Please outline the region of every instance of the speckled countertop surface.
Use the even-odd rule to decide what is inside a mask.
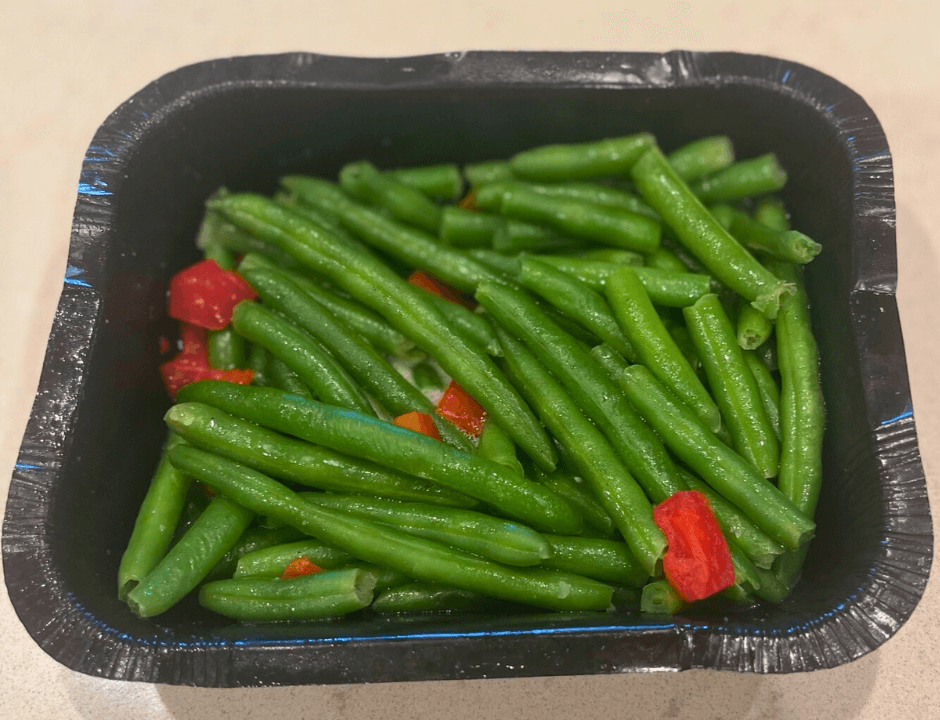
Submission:
[[[922,455],[935,517],[940,499],[940,384],[936,379],[936,358],[940,356],[936,287],[940,272],[940,182],[935,171],[940,157],[940,43],[936,43],[940,6],[922,0],[863,3],[841,0],[824,3],[718,1],[659,3],[596,0],[590,3],[474,0],[470,2],[297,2],[107,1],[80,3],[39,0],[0,5],[0,89],[5,102],[0,118],[0,306],[4,313],[4,342],[0,350],[0,502],[5,502],[9,479],[30,408],[63,275],[79,167],[94,130],[112,109],[148,82],[177,67],[213,57],[300,50],[332,54],[391,56],[468,49],[642,50],[735,50],[773,55],[813,66],[854,88],[874,107],[892,147],[897,191],[899,276],[898,296]],[[688,673],[218,691],[104,681],[73,673],[48,658],[21,627],[0,582],[0,718],[267,718],[417,717],[612,718],[862,718],[903,717],[912,720],[940,717],[940,587],[934,577],[914,615],[895,637],[876,652],[835,670],[795,676],[769,677],[698,671]]]

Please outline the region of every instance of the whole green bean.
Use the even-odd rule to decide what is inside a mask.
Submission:
[[[536,462],[547,469],[552,469],[557,461],[554,448],[528,408],[488,356],[469,345],[449,329],[440,313],[424,301],[419,290],[406,282],[364,248],[346,243],[261,196],[241,195],[211,201],[231,219],[287,249],[303,263],[381,314],[396,328],[433,356],[445,371],[475,398],[512,435],[515,442]],[[298,187],[306,182],[302,179],[295,179]]]
[[[579,239],[565,236],[548,227],[511,218],[505,220],[504,224],[494,232],[492,243],[493,249],[498,252],[509,254],[524,252],[564,252],[583,247],[583,242]]]
[[[603,581],[637,587],[642,587],[650,577],[633,555],[626,543],[612,540],[565,536],[549,535],[543,535],[551,550],[551,555],[541,563],[543,567],[570,572]]]
[[[751,463],[766,478],[776,477],[779,466],[780,450],[778,441],[764,407],[756,380],[745,362],[736,338],[734,328],[716,295],[710,293],[684,311],[687,326],[705,370],[711,392],[729,429],[735,450]]]
[[[694,410],[703,423],[716,432],[721,426],[721,417],[719,409],[670,335],[653,306],[639,278],[632,268],[624,267],[607,279],[606,294],[619,324],[640,359],[658,379]]]
[[[585,414],[607,439],[627,469],[654,502],[660,502],[684,487],[663,444],[629,405],[615,383],[576,341],[548,318],[522,290],[482,283],[477,293],[477,299],[513,337],[506,333],[498,333],[506,354],[506,344],[517,337],[558,380]],[[553,429],[553,433],[560,438],[559,430]],[[569,443],[563,443],[571,453]],[[530,396],[528,401],[536,406]]]
[[[383,614],[413,612],[439,612],[480,608],[486,601],[485,597],[477,593],[437,584],[416,582],[394,588],[383,592],[376,597],[371,607],[374,612]]]
[[[781,167],[773,152],[759,157],[738,162],[708,176],[699,178],[690,183],[690,188],[703,202],[712,202],[729,201],[772,193],[782,189],[787,180],[787,172]]]
[[[165,555],[172,541],[186,501],[190,480],[171,465],[168,459],[168,451],[171,446],[182,441],[180,437],[170,432],[163,448],[159,462],[141,506],[127,546],[122,556],[118,572],[118,597],[124,601],[128,593],[138,585],[143,578],[153,570]]]
[[[577,321],[624,356],[636,361],[636,352],[624,335],[617,322],[610,307],[604,297],[576,279],[551,265],[533,257],[524,257],[521,261],[518,280],[525,287],[543,298],[569,317]]]
[[[379,172],[377,168],[366,160],[348,164],[340,170],[339,181],[342,188],[365,202],[386,208],[394,218],[408,225],[420,228],[436,236],[440,225],[441,208],[418,190],[397,180],[393,176]]]
[[[683,607],[684,603],[678,594],[666,580],[656,580],[645,585],[642,589],[640,604],[641,612],[653,614],[676,615]]]
[[[311,336],[291,322],[253,301],[243,301],[236,306],[232,316],[232,327],[249,341],[262,347],[293,370],[318,398],[327,403],[374,415],[374,411],[363,391],[335,359]]]
[[[526,472],[517,458],[515,446],[508,434],[500,427],[498,423],[488,419],[484,425],[483,431],[480,436],[479,445],[477,450],[480,455],[493,461],[504,465],[523,476]]]
[[[519,260],[517,256],[507,254],[484,248],[475,248],[466,251],[469,256],[484,265],[497,274],[508,279],[514,278],[518,273]]]
[[[818,255],[823,247],[804,234],[793,230],[776,230],[753,220],[745,213],[738,210],[732,210],[730,230],[733,237],[746,247],[762,252],[778,260],[805,265]]]
[[[464,339],[467,343],[479,348],[490,356],[499,356],[501,350],[490,325],[481,317],[465,307],[433,293],[427,293],[427,301],[440,312],[452,329]]]
[[[248,356],[248,366],[253,372],[253,376],[252,383],[259,386],[266,386],[271,383],[271,379],[269,367],[271,357],[263,347],[259,345],[250,345]]]
[[[671,250],[664,246],[660,246],[657,250],[646,256],[644,264],[647,268],[676,273],[688,273],[689,269],[678,256]]]
[[[789,229],[789,222],[783,202],[776,198],[766,198],[757,204],[754,215],[754,219],[763,225],[778,230],[785,230]]]
[[[344,453],[408,472],[483,501],[537,529],[572,534],[581,531],[581,517],[567,503],[535,483],[517,475],[498,463],[462,451],[431,438],[360,413],[291,396],[270,388],[258,388],[214,381],[201,381],[190,385],[177,397],[180,402],[203,402],[250,421]]]
[[[611,347],[605,344],[601,344],[593,347],[590,351],[590,355],[607,373],[615,382],[619,382],[619,377],[621,372],[630,365],[624,357]]]
[[[272,579],[280,577],[292,561],[305,556],[312,564],[327,570],[339,569],[356,562],[355,558],[347,552],[335,549],[317,540],[306,538],[299,540],[258,549],[243,555],[238,559],[233,578],[238,579],[251,577]],[[300,532],[289,526],[282,526],[296,532]]]
[[[571,474],[561,469],[556,470],[551,473],[546,473],[536,466],[533,471],[536,480],[567,501],[579,510],[586,524],[595,530],[606,539],[613,539],[617,531],[616,526],[610,516],[596,497],[583,483]]]
[[[543,146],[518,153],[510,158],[509,166],[513,174],[529,180],[555,182],[627,173],[643,152],[655,144],[655,138],[646,132],[632,135],[576,144],[563,144]]]
[[[650,148],[634,166],[631,175],[644,198],[674,230],[680,241],[720,281],[741,295],[771,319],[775,317],[782,298],[794,291],[792,286],[776,278],[727,233],[675,172],[657,148]]]
[[[236,254],[219,242],[220,227],[225,222],[217,213],[205,212],[197,234],[196,244],[203,252],[205,258],[214,260],[223,270],[232,270],[236,264]]]
[[[385,173],[397,181],[416,189],[432,199],[456,201],[460,199],[464,192],[465,183],[459,168],[455,163],[442,164],[393,169]]]
[[[502,160],[493,160],[466,164],[463,169],[463,174],[469,184],[475,188],[481,185],[513,179],[514,177],[508,161]]]
[[[377,313],[362,304],[337,294],[309,278],[295,272],[286,270],[259,254],[249,254],[244,256],[239,266],[239,271],[243,274],[251,270],[262,268],[281,272],[288,277],[307,294],[358,333],[378,350],[386,354],[405,359],[413,358],[421,353],[415,349],[414,343],[393,327]]]
[[[760,475],[746,460],[722,443],[703,425],[694,412],[663,387],[645,366],[634,365],[624,371],[621,377],[621,386],[632,404],[656,430],[670,449],[714,489],[730,502],[737,506],[760,528],[788,549],[795,549],[812,537],[815,526],[786,496]]]
[[[251,469],[192,448],[176,447],[171,452],[171,463],[200,480],[211,478],[217,490],[255,511],[292,526],[325,543],[367,561],[393,569],[419,580],[444,584],[497,598],[530,604],[555,610],[600,610],[609,607],[612,591],[607,585],[569,574],[532,568],[510,568],[434,542],[408,535],[398,530],[304,501],[286,487]]]
[[[390,468],[279,434],[256,424],[235,417],[209,405],[181,401],[167,411],[164,421],[182,437],[195,446],[241,463],[279,479],[333,492],[376,496],[405,501],[416,501],[459,507],[472,507],[479,503],[467,496]]]
[[[276,357],[272,356],[268,358],[267,370],[269,381],[269,385],[289,393],[294,394],[307,399],[317,399],[304,382],[289,367]]]
[[[543,537],[526,526],[503,520],[475,511],[413,503],[320,493],[304,493],[300,496],[309,502],[396,527],[407,533],[442,543],[507,565],[526,566],[539,564],[551,556],[550,546]]]
[[[656,573],[667,542],[653,519],[650,502],[608,440],[584,414],[569,394],[540,362],[510,333],[498,327],[497,331],[504,349],[504,361],[511,378],[536,410],[543,422],[565,448],[578,471],[614,522],[632,551],[649,575]]]
[[[653,220],[659,221],[659,215],[635,195],[620,189],[596,183],[580,182],[567,182],[552,184],[539,184],[508,180],[486,185],[476,190],[475,197],[493,209],[498,210],[502,199],[497,197],[507,190],[525,190],[549,197],[576,200],[606,207],[622,209],[648,217]]]
[[[358,569],[349,569],[312,574],[287,580],[250,578],[235,580],[221,580],[207,584],[200,589],[199,602],[203,607],[230,618],[247,622],[297,621],[344,615],[368,606],[372,601],[376,581],[373,574]]]
[[[780,425],[780,390],[770,371],[754,350],[746,350],[743,354],[745,362],[753,375],[758,387],[763,405],[775,433],[779,439],[781,434]]]
[[[437,416],[430,400],[412,385],[399,373],[370,345],[307,294],[287,276],[271,270],[258,269],[245,272],[244,277],[256,291],[265,304],[281,313],[308,333],[326,349],[355,381],[394,416],[413,411],[423,412],[435,419],[435,424],[443,439],[453,445],[468,450],[472,447],[466,437],[450,423]],[[489,331],[489,326],[480,321]]]
[[[419,362],[411,368],[411,374],[415,385],[421,392],[441,391],[445,388],[445,384],[438,371],[430,361],[425,360]]]
[[[627,265],[640,266],[644,261],[644,256],[632,251],[606,247],[608,248],[594,248],[573,250],[565,254],[567,257],[585,260],[595,260],[618,265]]]
[[[237,541],[253,519],[255,513],[218,494],[202,514],[148,575],[126,595],[126,601],[134,613],[141,617],[151,617],[165,612],[196,587],[199,583],[225,555]],[[182,449],[201,452],[182,442],[169,447],[168,456],[172,464],[174,451]],[[186,473],[174,464],[180,472]],[[205,476],[198,479],[205,481]]]
[[[223,557],[205,577],[205,581],[209,581],[232,577],[240,560],[243,556],[269,548],[298,540],[303,537],[302,533],[288,526],[275,527],[253,526],[245,530],[234,546]]]
[[[699,139],[691,142],[670,153],[667,157],[671,166],[679,177],[687,181],[722,170],[734,163],[735,155],[731,140],[726,136],[712,136]]]
[[[739,346],[744,350],[753,350],[766,342],[773,330],[773,322],[751,305],[743,305],[738,312],[736,324],[736,336]]]
[[[216,331],[209,331],[207,339],[207,353],[210,366],[225,370],[240,368],[245,368],[247,364],[246,344],[243,338],[236,333],[230,328]]]

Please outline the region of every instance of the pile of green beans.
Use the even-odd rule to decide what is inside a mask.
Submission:
[[[791,227],[779,193],[788,177],[773,153],[738,161],[728,136],[702,137],[664,154],[650,132],[587,142],[531,148],[499,161],[380,169],[364,158],[344,166],[336,179],[288,175],[275,197],[221,192],[209,200],[197,242],[204,255],[241,274],[259,296],[236,306],[230,328],[209,334],[208,356],[213,368],[255,370],[251,387],[206,379],[182,388],[164,418],[169,435],[120,564],[117,595],[141,618],[165,612],[192,591],[207,610],[241,622],[300,621],[351,614],[501,610],[500,601],[558,611],[679,613],[685,608],[661,573],[667,540],[653,519],[652,508],[681,489],[705,494],[729,545],[736,576],[724,603],[780,602],[791,591],[807,553],[821,481],[824,407],[802,268],[825,248]],[[434,403],[453,379],[487,411],[481,436],[472,438],[437,414]],[[415,269],[431,275],[474,304],[459,305],[405,281]],[[441,440],[398,427],[390,419],[413,411],[431,415]],[[301,558],[317,567],[313,575],[285,575]]]

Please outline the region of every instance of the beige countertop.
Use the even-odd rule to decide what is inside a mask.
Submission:
[[[5,102],[0,118],[0,305],[4,313],[4,342],[0,352],[0,502],[5,502],[9,479],[32,402],[66,263],[72,210],[81,161],[95,129],[116,106],[153,79],[183,65],[213,57],[301,50],[332,54],[390,56],[468,49],[647,50],[732,50],[773,55],[813,66],[854,88],[874,107],[891,145],[897,186],[899,279],[898,295],[922,455],[935,513],[940,499],[940,385],[935,378],[940,339],[937,329],[937,279],[940,275],[940,181],[936,178],[940,156],[940,45],[937,41],[940,11],[936,2],[834,0],[828,3],[711,1],[661,3],[597,0],[588,3],[475,0],[471,2],[248,2],[156,1],[76,3],[39,0],[0,5],[0,89]],[[615,718],[632,716],[682,718],[940,718],[940,585],[934,577],[913,617],[886,646],[844,667],[810,674],[768,677],[715,672],[234,690],[213,690],[112,682],[79,675],[55,663],[32,641],[14,614],[4,585],[0,582],[0,718],[269,718],[414,717]]]

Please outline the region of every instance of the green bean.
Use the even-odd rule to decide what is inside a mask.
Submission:
[[[577,144],[565,144],[544,146],[521,152],[510,158],[509,165],[513,174],[529,180],[551,182],[573,180],[627,173],[643,152],[655,144],[655,138],[646,132],[633,135]]]
[[[484,425],[483,431],[480,436],[478,452],[481,456],[506,466],[520,475],[524,475],[525,471],[517,458],[515,446],[508,434],[500,427],[498,423],[488,419]]]
[[[256,254],[249,254],[244,257],[239,267],[240,272],[244,274],[250,270],[261,268],[276,270],[283,273],[315,300],[358,333],[378,350],[386,354],[405,359],[412,358],[417,354],[414,343],[392,327],[377,313],[360,303],[341,296],[306,277],[295,272],[286,270]]]
[[[510,218],[505,220],[504,224],[494,233],[492,241],[494,250],[501,253],[538,252],[556,251],[563,252],[582,247],[583,243],[577,239],[564,236],[547,227]]]
[[[513,334],[498,327],[497,331],[504,350],[504,361],[511,379],[536,410],[541,420],[558,439],[570,456],[578,471],[618,528],[629,546],[648,574],[655,574],[667,542],[652,518],[652,509],[646,496],[609,441],[585,415],[569,394],[540,362],[513,335],[520,335],[513,327]],[[664,490],[660,493],[665,498],[669,493]]]
[[[393,176],[379,172],[376,167],[367,161],[360,161],[348,164],[340,170],[339,179],[342,188],[365,202],[386,208],[394,218],[408,225],[420,228],[436,236],[440,225],[441,208],[418,190],[396,180]]]
[[[509,565],[524,566],[539,564],[551,555],[550,545],[537,533],[524,525],[502,520],[476,511],[435,506],[419,503],[403,503],[394,501],[318,493],[302,493],[301,498],[318,505],[393,526],[409,534],[431,540]]]
[[[607,296],[619,324],[640,359],[660,381],[693,409],[701,420],[715,432],[721,427],[721,417],[719,409],[666,329],[655,310],[637,274],[630,267],[625,267],[608,278],[606,290]]]
[[[722,170],[734,163],[735,157],[732,141],[726,136],[712,136],[699,139],[691,142],[670,153],[667,157],[671,166],[679,177],[687,181]]]
[[[502,194],[508,191],[523,190],[552,198],[575,200],[605,207],[621,209],[645,216],[656,221],[660,220],[658,214],[636,196],[629,192],[598,183],[576,182],[569,182],[554,184],[539,184],[508,180],[489,184],[477,189],[475,193],[475,200],[480,207],[487,206],[493,210],[499,210],[502,202]]]
[[[783,188],[787,179],[787,172],[780,166],[773,152],[756,158],[737,162],[724,169],[693,181],[689,187],[703,202],[731,201],[775,192]]]
[[[770,371],[754,350],[748,350],[743,353],[745,362],[753,375],[757,384],[765,411],[777,437],[780,438],[780,391]]]
[[[397,470],[339,453],[335,451],[282,435],[204,404],[181,402],[167,410],[164,421],[182,437],[195,446],[241,463],[279,479],[333,492],[376,496],[406,501],[415,501],[459,507],[472,507],[478,503],[472,499],[449,489],[421,480]]]
[[[777,230],[752,220],[746,213],[732,209],[730,231],[733,237],[746,247],[762,252],[778,260],[800,264],[807,264],[821,251],[822,246],[804,234],[793,230]]]
[[[265,622],[295,620],[307,620],[344,615],[368,606],[372,601],[376,577],[357,568],[312,574],[288,580],[251,578],[236,580],[221,580],[204,585],[199,592],[199,603],[211,611],[233,619],[251,622]]]
[[[733,540],[728,539],[727,543],[735,573],[734,585],[742,589],[756,590],[760,588],[760,570],[739,547]]]
[[[773,330],[773,322],[751,305],[743,305],[739,310],[736,323],[736,335],[739,346],[744,350],[753,350],[766,342]]]
[[[763,405],[757,383],[747,365],[736,339],[733,325],[725,313],[716,295],[705,295],[694,305],[684,310],[687,326],[705,370],[711,391],[731,434],[734,449],[752,464],[766,478],[776,477],[779,466],[780,450],[778,441]]]
[[[619,382],[619,375],[629,364],[623,356],[614,349],[604,343],[593,347],[590,351],[590,355],[607,373],[615,382]]]
[[[224,218],[224,214],[208,208],[206,214],[216,216],[221,219],[216,240],[223,247],[235,255],[257,254],[267,258],[286,269],[297,269],[300,265],[292,256],[281,249],[243,230]],[[214,199],[219,200],[230,195],[227,193],[217,193]]]
[[[778,365],[776,343],[772,337],[755,350],[755,352],[771,373],[779,370]]]
[[[654,502],[660,502],[684,487],[665,448],[656,436],[631,408],[615,383],[578,343],[548,318],[522,290],[482,283],[476,298],[514,338],[519,338],[564,387],[586,416],[597,425],[625,466]],[[513,337],[497,331],[506,354],[506,342],[513,342]],[[559,430],[553,429],[553,433],[560,438]],[[563,443],[571,453],[569,443]],[[530,396],[529,403],[535,404]]]
[[[456,201],[460,199],[464,192],[465,183],[458,166],[452,163],[394,169],[386,172],[387,175],[402,183],[418,190],[431,199]]]
[[[151,617],[165,612],[196,587],[237,541],[254,517],[254,513],[218,494],[203,513],[146,577],[126,595],[126,601],[134,613],[141,617]],[[169,460],[181,473],[188,474],[173,462],[174,451],[185,448],[194,452],[202,452],[179,442],[168,449]]]
[[[673,251],[666,247],[660,246],[657,250],[645,257],[645,266],[649,268],[668,272],[679,273],[688,273],[689,269],[678,256]]]
[[[571,276],[536,258],[524,257],[521,262],[518,280],[522,285],[540,296],[560,310],[564,314],[578,322],[623,355],[635,361],[637,354],[618,325],[611,309],[604,297]]]
[[[490,325],[481,317],[465,307],[433,293],[427,293],[427,301],[440,312],[454,332],[460,335],[465,341],[492,356],[499,356],[501,350]]]
[[[210,366],[220,369],[227,370],[246,367],[247,363],[246,346],[245,340],[230,328],[216,331],[209,331],[207,341],[207,353]]]
[[[371,607],[374,612],[382,614],[414,612],[439,612],[457,610],[476,609],[486,602],[486,598],[480,594],[437,584],[416,582],[385,591],[376,597]]]
[[[180,402],[203,402],[250,421],[356,457],[373,461],[387,467],[401,468],[412,474],[481,500],[538,529],[575,535],[581,528],[581,517],[567,503],[535,483],[517,475],[498,463],[467,453],[425,436],[363,414],[291,396],[269,388],[258,388],[214,381],[202,381],[190,385],[177,397]]]
[[[206,212],[199,228],[196,239],[196,244],[203,252],[205,258],[214,260],[223,270],[232,270],[236,264],[236,254],[224,246],[219,241],[220,227],[224,221],[217,213]]]
[[[469,184],[475,188],[481,185],[513,179],[514,177],[508,161],[500,160],[493,160],[466,164],[463,169],[463,174]]]
[[[613,585],[613,592],[612,603],[616,609],[639,609],[640,605],[642,592],[640,588],[634,588],[626,586],[621,586]]]
[[[702,364],[687,328],[684,324],[667,324],[667,329],[671,337],[701,381],[706,381]],[[717,435],[721,436],[721,429]],[[722,429],[726,429],[723,424]]]
[[[279,578],[292,561],[305,556],[313,564],[327,570],[340,569],[353,563],[357,560],[345,551],[337,550],[311,538],[305,538],[294,542],[284,543],[255,550],[239,557],[234,573],[234,579],[253,578]],[[289,526],[283,526],[295,532],[300,532]]]
[[[793,286],[779,280],[760,264],[736,241],[720,225],[671,168],[668,162],[656,148],[650,148],[633,168],[632,176],[645,200],[658,211],[677,234],[681,243],[719,280],[751,302],[771,319],[775,316],[781,300],[793,291]]]
[[[429,361],[425,360],[418,363],[411,368],[412,378],[416,387],[423,392],[440,391],[444,389],[445,384],[438,371]]]
[[[797,294],[785,303],[776,325],[777,345],[781,382],[780,404],[781,442],[781,455],[778,487],[809,518],[814,514],[820,490],[822,475],[822,447],[825,423],[824,403],[819,378],[817,345],[812,332],[807,293],[803,284],[801,267],[780,263],[773,265],[773,270],[798,286]]]
[[[276,357],[268,357],[267,370],[270,382],[268,384],[286,392],[294,394],[307,399],[317,399],[304,382],[284,363]]]
[[[646,216],[622,209],[597,205],[578,200],[543,195],[518,186],[503,192],[501,196],[500,213],[509,218],[546,225],[565,235],[585,240],[641,252],[652,252],[660,245],[660,224]]]
[[[399,373],[369,344],[308,295],[288,277],[278,272],[259,268],[244,273],[245,279],[251,284],[265,304],[280,312],[319,342],[339,363],[353,379],[394,416],[413,411],[423,412],[435,419],[435,424],[443,439],[451,444],[468,450],[472,447],[466,437],[444,419],[437,417],[431,401],[412,385]],[[487,329],[490,327],[480,320]]]
[[[374,414],[372,407],[362,390],[335,359],[315,340],[294,324],[255,302],[243,301],[236,306],[232,318],[232,326],[240,334],[253,343],[260,345],[294,371],[318,398],[327,403],[356,410],[366,414]]]
[[[755,211],[754,219],[763,225],[778,230],[789,230],[789,222],[783,202],[776,198],[766,198],[759,203]]]
[[[174,465],[198,479],[211,479],[216,489],[257,512],[292,526],[325,543],[369,562],[381,565],[423,581],[440,583],[494,597],[557,610],[600,610],[609,607],[612,590],[604,584],[569,574],[532,568],[509,568],[435,542],[411,536],[389,527],[309,503],[284,486],[253,470],[192,448],[177,447],[171,451],[171,460]]]
[[[678,594],[666,580],[658,580],[649,583],[642,588],[640,604],[641,612],[653,614],[675,615],[682,610],[684,603]]]
[[[211,201],[231,219],[287,249],[306,265],[383,315],[394,327],[413,340],[437,360],[441,367],[477,400],[513,437],[518,446],[543,467],[552,469],[556,461],[554,448],[528,408],[489,357],[469,345],[447,327],[444,318],[422,298],[419,290],[406,282],[364,248],[346,243],[260,196],[242,195]],[[289,185],[303,186],[305,179],[287,179],[283,181]]]
[[[457,248],[492,247],[495,234],[507,222],[503,218],[477,211],[468,210],[458,206],[445,206],[443,210],[438,234],[441,241],[446,245]]]
[[[746,556],[752,560],[755,565],[761,568],[770,568],[774,560],[785,552],[785,548],[756,526],[736,507],[730,503],[709,486],[691,473],[680,468],[682,476],[689,489],[698,491],[706,496],[726,538],[736,544]]]
[[[571,474],[563,470],[556,470],[551,473],[546,473],[536,466],[533,471],[536,480],[579,510],[586,524],[595,530],[605,539],[612,539],[616,536],[617,528],[610,516],[592,492],[579,480]]]
[[[543,567],[569,572],[607,582],[622,584],[635,587],[642,587],[650,576],[640,564],[630,550],[626,543],[603,539],[549,535],[543,535],[551,550],[551,555],[541,563]]]
[[[786,496],[760,475],[746,460],[722,443],[703,425],[694,412],[664,388],[645,366],[635,365],[624,371],[621,377],[621,386],[632,404],[655,429],[670,449],[714,489],[730,502],[737,506],[761,529],[788,549],[795,549],[812,537],[815,526]]]
[[[642,265],[644,260],[643,256],[638,253],[631,251],[607,247],[609,248],[592,248],[581,250],[574,250],[564,254],[570,258],[574,258],[584,260],[594,260],[609,263],[616,265],[630,265],[637,266]]]
[[[302,533],[293,528],[285,526],[279,527],[265,527],[250,527],[244,531],[236,543],[205,577],[206,581],[232,577],[241,558],[246,555],[286,543],[298,540],[303,537]]]
[[[127,546],[122,556],[118,572],[118,596],[122,600],[153,570],[165,555],[172,541],[186,502],[190,480],[171,465],[168,459],[168,449],[182,439],[170,432],[163,448],[159,462],[139,511]]]
[[[479,248],[475,248],[467,251],[468,256],[487,267],[499,275],[508,278],[515,278],[518,273],[519,267],[519,260],[517,256],[509,255],[489,249]]]
[[[333,184],[317,178],[283,177],[281,183],[311,206],[328,210],[338,215],[344,227],[370,246],[412,267],[427,270],[442,280],[465,292],[472,292],[479,280],[495,277],[491,271],[465,254],[443,245],[436,240],[437,226],[433,231],[433,236],[421,230],[398,223],[355,201]]]
[[[708,208],[714,218],[726,231],[730,232],[734,217],[735,210],[729,205],[721,203],[712,205]]]

